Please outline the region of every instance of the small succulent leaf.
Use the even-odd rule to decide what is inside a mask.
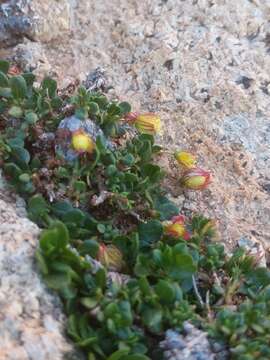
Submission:
[[[45,78],[44,78],[41,84],[42,89],[47,91],[50,98],[54,98],[56,94],[57,86],[57,82],[51,78],[47,77]]]
[[[16,76],[14,76],[9,79],[9,82],[11,89],[12,94],[15,99],[18,100],[24,99],[27,95],[27,84],[25,79],[20,75]]]
[[[0,71],[0,87],[7,88],[9,87],[9,83],[8,78],[5,74],[4,72]]]
[[[0,60],[0,71],[4,73],[5,74],[7,74],[9,69],[10,64],[9,63],[8,61],[4,60]]]
[[[148,247],[162,239],[163,231],[163,227],[160,221],[156,220],[151,220],[146,223],[143,223],[138,226],[138,230],[140,243],[142,247]]]

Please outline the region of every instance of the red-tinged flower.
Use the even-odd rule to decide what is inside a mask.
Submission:
[[[200,168],[193,168],[186,171],[181,179],[181,182],[183,186],[189,189],[194,190],[202,190],[206,188],[209,184],[211,180],[211,174],[207,171],[204,170]]]
[[[18,75],[22,73],[22,72],[18,66],[17,65],[13,65],[9,68],[8,73],[10,75]]]
[[[137,112],[130,112],[126,114],[124,118],[125,118],[125,120],[131,123],[134,123],[139,115],[139,113]]]
[[[101,244],[99,247],[99,249],[97,257],[100,262],[102,265],[110,270],[116,271],[120,271],[122,269],[123,265],[123,257],[121,252],[117,247],[113,245],[109,245]]]
[[[76,130],[78,131],[73,132],[71,141],[73,149],[80,153],[89,153],[89,154],[93,153],[93,152],[95,148],[95,144],[93,140],[91,138],[85,131],[81,130]]]
[[[138,116],[137,117],[134,123],[139,132],[147,134],[154,135],[160,132],[161,128],[161,121],[160,117],[153,113],[148,113],[146,114],[142,114]]]
[[[150,113],[140,114],[136,112],[129,112],[125,117],[126,120],[131,123],[134,124],[140,133],[154,135],[160,132],[161,128],[161,120],[159,116],[153,113]]]
[[[184,224],[186,220],[185,216],[183,215],[177,215],[175,216],[170,220],[174,223]]]
[[[188,152],[182,151],[178,151],[174,153],[175,158],[179,164],[188,169],[193,168],[196,166],[197,160],[196,162],[196,157],[192,154]]]
[[[177,215],[179,216],[175,216],[169,221],[164,223],[164,230],[165,234],[169,235],[176,238],[182,237],[183,238],[186,240],[188,240],[190,239],[190,235],[186,228],[185,223],[185,217],[182,215]]]

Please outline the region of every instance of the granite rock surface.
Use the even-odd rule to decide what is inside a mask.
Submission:
[[[51,1],[23,0],[15,2],[2,0],[0,4],[0,56],[15,60],[21,67],[34,69],[39,78],[46,74],[54,75],[63,87],[78,79],[84,81],[88,73],[99,66],[104,68],[111,84],[110,96],[130,101],[134,110],[153,111],[160,113],[164,123],[164,129],[158,140],[167,150],[183,149],[189,150],[198,155],[200,166],[213,172],[213,182],[209,189],[203,192],[183,192],[179,185],[179,171],[173,159],[165,152],[160,161],[169,172],[165,185],[184,213],[201,212],[217,220],[222,241],[230,248],[243,238],[261,242],[267,250],[270,239],[270,105],[270,8],[268,0],[146,0],[142,2],[138,0],[67,0]],[[46,358],[58,359],[69,346],[61,336],[61,314],[58,306],[54,306],[55,298],[44,290],[33,266],[33,256],[36,245],[38,229],[26,219],[16,215],[16,206],[1,189],[0,243],[1,249],[1,310],[0,340],[1,346],[0,359],[37,359],[31,351],[46,349]],[[35,339],[36,349],[30,346],[30,338]],[[15,26],[18,16],[25,21]]]

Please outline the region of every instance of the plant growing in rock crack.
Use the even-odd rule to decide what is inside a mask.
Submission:
[[[180,359],[185,344],[183,335],[177,344],[176,336],[187,326],[186,321],[207,332],[209,338],[223,345],[230,358],[244,360],[269,358],[270,300],[270,272],[265,268],[258,267],[255,258],[248,255],[240,248],[231,256],[227,255],[222,244],[215,242],[215,225],[213,221],[198,215],[189,220],[180,214],[177,206],[168,200],[161,184],[165,172],[153,161],[161,148],[154,143],[153,133],[159,128],[160,119],[152,114],[141,116],[130,112],[130,104],[110,100],[102,93],[90,92],[81,86],[73,97],[59,96],[54,80],[47,78],[39,85],[35,84],[34,74],[8,75],[8,63],[0,61],[0,142],[1,166],[10,184],[27,200],[29,217],[43,228],[36,257],[40,270],[48,287],[58,292],[63,301],[68,320],[67,333],[91,360],[98,359],[123,360],[166,359],[175,352]],[[209,173],[196,168],[196,159],[185,152],[177,152],[175,159],[189,171],[181,181],[187,187],[194,190],[205,188],[209,181]],[[65,109],[72,102],[75,114],[67,120],[69,127],[63,127]],[[141,133],[126,131],[125,122],[140,121],[138,129]],[[193,359],[208,359],[206,353],[195,352]],[[89,133],[89,129],[97,129],[98,134]],[[177,346],[173,350],[167,346]]]

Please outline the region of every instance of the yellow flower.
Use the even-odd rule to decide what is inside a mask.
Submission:
[[[148,113],[146,114],[142,114],[138,115],[134,121],[134,123],[139,132],[147,134],[154,135],[160,132],[161,128],[161,121],[160,117],[153,113]]]
[[[198,168],[191,168],[185,172],[182,178],[181,177],[181,182],[183,186],[189,189],[196,190],[201,190],[206,188],[210,182],[211,177],[210,173],[202,169]]]
[[[197,162],[195,156],[188,152],[182,151],[177,151],[179,152],[175,152],[175,157],[178,163],[186,168],[194,168]]]
[[[167,221],[163,223],[164,233],[173,237],[177,238],[181,237],[185,240],[189,240],[190,238],[190,234],[186,227],[185,222],[185,217],[182,215],[177,215],[172,218],[171,221]]]
[[[95,144],[94,142],[88,134],[82,130],[76,130],[72,135],[72,145],[73,149],[80,153],[93,153],[93,152],[95,148]]]
[[[165,234],[170,235],[174,237],[181,237],[185,234],[186,230],[184,225],[183,224],[175,223],[171,223],[169,224],[165,224],[164,229]]]

